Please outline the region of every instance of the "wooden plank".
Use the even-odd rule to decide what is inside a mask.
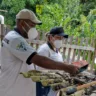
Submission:
[[[42,40],[43,41],[39,40],[32,40],[31,43],[36,44],[40,44],[40,45],[46,42]]]
[[[75,61],[76,51],[77,51],[76,48],[73,48],[72,60],[72,62]],[[79,37],[75,38],[73,43],[74,43],[76,47],[78,43],[78,38]]]
[[[72,62],[75,61],[76,49],[73,50]]]
[[[83,52],[83,60],[86,60],[87,51],[85,49]],[[86,38],[85,37],[83,43],[84,41],[84,46],[85,46],[89,47],[87,46],[88,44],[88,39]]]
[[[95,41],[96,41],[96,38],[93,40],[95,49],[93,53],[91,66],[91,72],[93,72],[94,67],[95,65],[94,64],[96,63],[94,63],[96,56],[96,42],[95,43],[94,41]]]
[[[69,48],[68,51],[67,62],[69,63],[70,62],[70,58],[71,48]]]
[[[95,49],[94,48],[89,46],[90,47],[84,46],[73,45],[67,44],[68,45],[64,44],[61,46],[63,47],[75,49],[88,50],[94,51]]]
[[[4,36],[4,24],[0,24],[1,25],[0,29],[1,33],[0,31],[1,42]]]
[[[70,60],[71,50],[73,48],[69,48],[67,59],[67,62],[70,63],[70,62],[71,58]],[[70,37],[70,39],[69,44],[72,45],[72,43],[73,37]]]
[[[88,57],[87,61],[90,65],[91,61],[90,63],[91,57],[92,52],[90,51],[88,51]]]
[[[90,66],[90,72],[93,72],[94,67],[94,63],[93,58],[94,58],[94,54],[92,54],[91,57],[90,63],[91,61]]]
[[[88,71],[92,72],[93,70],[93,64],[91,63],[94,63],[92,60],[94,56],[94,54],[91,54],[90,65],[90,70]],[[93,41],[94,43],[93,38],[90,38],[90,42],[91,40],[90,45],[93,46]],[[95,49],[94,48],[94,50],[95,50]]]
[[[63,60],[66,61],[65,58],[66,60],[65,56],[66,58],[66,47],[62,47],[63,49]],[[67,44],[67,39],[64,38],[62,42],[63,44]]]
[[[82,55],[84,61],[85,59],[86,61],[86,55],[87,51],[85,50],[83,50],[83,57]]]
[[[39,35],[42,35],[42,40],[46,41],[46,33],[44,32],[40,32],[43,33]]]
[[[81,54],[81,50],[78,50],[77,61],[81,60],[80,59]]]
[[[80,59],[80,58],[82,51],[81,49],[78,49],[77,60],[78,62]],[[84,42],[84,38],[79,38],[80,43],[77,45],[82,46],[83,42]],[[81,39],[81,40],[80,41],[80,39]]]
[[[39,45],[40,44],[36,44],[36,51],[38,49]]]
[[[66,52],[66,47],[63,47],[63,60],[65,60]]]

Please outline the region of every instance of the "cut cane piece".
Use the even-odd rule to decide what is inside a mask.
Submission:
[[[58,83],[50,84],[51,88],[55,91],[57,91],[63,88],[65,88],[69,86],[69,83],[68,82],[64,80],[63,82]]]
[[[30,78],[30,74],[26,73],[22,73],[21,71],[20,75],[21,73],[24,77],[25,78]]]
[[[49,78],[45,76],[31,76],[32,81],[36,82],[40,82],[41,80],[45,80]]]
[[[42,80],[41,82],[43,86],[49,86],[50,84],[62,82],[62,79],[50,79],[46,80]]]

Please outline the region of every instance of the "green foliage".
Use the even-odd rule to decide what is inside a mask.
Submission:
[[[86,17],[85,14],[82,13],[84,13],[83,8],[84,7],[81,7],[86,5],[81,4],[80,0],[70,0],[72,1],[66,0],[60,0],[59,3],[54,0],[52,3],[43,5],[43,12],[42,14],[38,14],[38,15],[43,22],[43,25],[37,27],[39,28],[39,29],[47,32],[49,30],[53,27],[56,26],[63,26],[65,31],[67,34],[81,37],[95,37],[96,35],[95,21],[96,15],[95,17],[96,13],[95,15],[96,12],[95,11],[96,9],[90,10],[90,11],[87,15]],[[88,4],[87,2],[84,3]],[[53,4],[54,2],[54,6]]]
[[[65,31],[67,34],[81,37],[96,37],[96,0],[0,0],[3,2],[0,5],[0,9],[9,11],[7,13],[1,12],[0,13],[1,14],[5,16],[5,21],[6,25],[11,25],[11,27],[15,26],[15,17],[16,15],[21,9],[26,8],[27,8],[34,11],[38,17],[43,23],[41,26],[37,26],[38,30],[44,32],[48,32],[52,27],[57,26],[63,26]],[[43,6],[41,15],[40,13],[36,13],[36,5],[41,5]]]
[[[82,5],[82,12],[85,13],[83,14],[87,16],[91,9],[96,9],[96,0],[80,0]]]
[[[7,25],[11,25],[11,26],[15,24],[15,16],[18,12],[20,10],[24,8],[25,6],[25,0],[3,0],[0,6],[0,10],[1,9],[9,11],[5,13],[4,12],[0,13],[3,14],[5,18],[5,21]]]

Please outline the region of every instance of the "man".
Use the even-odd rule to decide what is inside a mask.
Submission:
[[[1,57],[0,55],[1,61],[1,66],[0,83],[0,96],[35,96],[33,93],[34,90],[32,88],[32,83],[31,79],[25,78],[21,75],[18,73],[22,72],[26,72],[28,71],[27,67],[27,63],[29,66],[32,62],[33,63],[41,67],[47,68],[48,69],[52,69],[57,70],[55,69],[62,70],[63,70],[70,73],[75,74],[77,73],[78,69],[76,66],[70,65],[65,64],[61,62],[57,62],[47,58],[48,57],[41,56],[37,54],[36,50],[33,49],[26,41],[26,39],[30,40],[30,41],[35,38],[38,34],[35,27],[37,26],[35,25],[41,24],[41,20],[40,22],[32,11],[27,9],[22,9],[16,16],[16,28],[12,31],[9,32],[4,38],[2,42],[1,53]]]

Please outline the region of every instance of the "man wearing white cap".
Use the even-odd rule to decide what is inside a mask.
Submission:
[[[11,31],[6,35],[2,41],[1,52],[0,56],[1,62],[1,66],[0,83],[0,96],[33,96],[37,95],[33,93],[36,93],[34,92],[35,88],[31,87],[33,86],[32,80],[28,78],[24,78],[21,74],[20,76],[20,72],[27,72],[28,70],[27,64],[29,65],[33,63],[41,67],[47,68],[48,69],[52,69],[57,70],[55,69],[62,70],[63,70],[72,74],[76,74],[78,72],[78,68],[76,66],[65,64],[61,62],[57,62],[47,58],[48,57],[41,56],[37,54],[36,50],[33,49],[26,41],[26,39],[30,40],[30,41],[35,38],[38,34],[35,27],[36,25],[41,24],[41,20],[40,22],[32,11],[27,9],[22,9],[16,16],[16,28],[12,31]]]

